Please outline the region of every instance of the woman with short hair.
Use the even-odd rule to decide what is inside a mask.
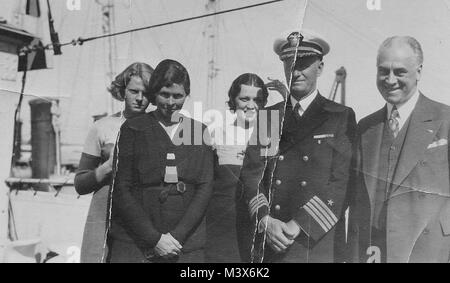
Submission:
[[[243,192],[239,181],[240,173],[243,163],[247,146],[250,138],[256,129],[258,113],[266,105],[268,97],[268,90],[262,79],[255,74],[245,73],[234,80],[228,93],[228,100],[229,111],[235,116],[231,123],[212,130],[212,138],[217,157],[215,169],[215,178],[213,196],[208,207],[206,218],[207,231],[206,242],[206,261],[214,263],[233,263],[249,261],[252,242],[252,224],[249,217],[247,207],[243,200]]]
[[[91,203],[84,231],[81,254],[81,263],[98,263],[104,261],[104,256],[105,236],[107,221],[107,207],[109,187],[111,181],[111,177],[113,156],[112,152],[115,144],[120,127],[125,120],[144,114],[149,104],[148,100],[144,94],[148,91],[150,79],[153,68],[144,63],[137,62],[129,66],[115,78],[108,90],[115,99],[124,102],[124,110],[111,116],[103,118],[95,123],[88,133],[77,173],[75,179],[75,188],[79,195],[85,195],[94,193]]]
[[[203,137],[206,126],[180,114],[186,98],[190,93],[190,81],[188,72],[179,62],[172,60],[164,60],[156,68],[150,81],[149,92],[145,95],[151,103],[156,106],[156,110],[126,122],[122,125],[117,150],[117,169],[112,190],[112,215],[111,228],[108,239],[110,262],[204,262],[204,227],[202,223],[207,205],[211,196],[213,177],[213,151]],[[195,135],[203,135],[200,139]]]

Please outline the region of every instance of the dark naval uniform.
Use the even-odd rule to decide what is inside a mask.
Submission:
[[[293,244],[285,253],[276,254],[269,248],[265,248],[264,260],[268,262],[330,262],[339,261],[338,254],[341,254],[345,241],[344,213],[347,207],[345,202],[352,154],[352,147],[356,126],[355,116],[352,109],[326,99],[318,94],[300,118],[295,116],[293,106],[288,102],[278,153],[271,156],[262,156],[261,145],[249,146],[241,176],[248,205],[255,224],[267,214],[286,223],[294,219],[302,231]]]

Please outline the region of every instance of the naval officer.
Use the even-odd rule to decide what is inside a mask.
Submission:
[[[343,213],[346,209],[345,203],[356,124],[354,110],[338,104],[323,97],[317,87],[317,82],[324,69],[323,57],[329,53],[331,47],[323,37],[311,31],[304,30],[288,32],[274,42],[274,50],[283,63],[287,82],[290,82],[290,93],[286,101],[272,108],[280,110],[280,115],[284,117],[278,151],[275,155],[269,156],[262,154],[261,146],[249,146],[241,174],[246,199],[251,216],[255,224],[256,239],[263,240],[254,246],[253,261],[280,262],[333,262],[337,260],[337,254],[344,246]],[[265,250],[263,255],[255,250]]]

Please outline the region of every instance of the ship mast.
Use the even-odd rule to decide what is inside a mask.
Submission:
[[[207,40],[208,71],[207,82],[207,88],[206,105],[207,109],[211,109],[215,105],[216,89],[216,84],[215,80],[218,75],[217,61],[218,51],[219,18],[216,14],[208,20],[207,28],[206,32]],[[206,13],[215,13],[219,10],[220,6],[220,0],[208,0],[206,6]]]
[[[335,101],[336,99],[337,93],[340,86],[341,92],[341,98],[339,102],[343,105],[347,104],[346,103],[346,83],[347,73],[345,68],[343,67],[342,67],[336,71],[336,74],[335,79],[333,83],[329,97],[330,100]]]
[[[115,8],[113,0],[96,0],[96,3],[101,6],[102,18],[102,28],[103,34],[110,34],[114,32],[115,26]],[[108,37],[107,42],[107,55],[106,53],[107,66],[106,79],[108,84],[113,81],[116,74],[115,67],[115,58],[117,58],[117,50],[116,41],[115,37]],[[113,114],[119,111],[116,101],[110,96],[107,96],[108,113]]]

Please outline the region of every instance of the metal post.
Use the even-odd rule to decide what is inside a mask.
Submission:
[[[340,68],[340,69],[336,71],[336,74],[338,78],[341,85],[341,103],[342,105],[346,105],[346,84],[347,72],[345,68],[343,67]]]
[[[52,115],[51,110],[52,102],[47,100],[40,99],[36,99],[29,102],[31,109],[31,127],[32,159],[33,178],[40,179],[49,178],[51,174],[55,173],[54,171],[56,164],[56,134],[52,122]],[[48,190],[48,186],[37,186],[36,190]]]
[[[115,8],[113,0],[96,0],[96,3],[101,6],[102,16],[102,27],[104,35],[110,34],[114,32],[115,26]],[[116,74],[115,67],[115,59],[117,56],[117,50],[116,37],[108,37],[107,42],[107,55],[108,69],[106,73],[106,80],[110,83],[114,78]],[[108,110],[109,114],[113,114],[117,112],[115,100],[111,96],[107,95],[108,106],[109,104]]]
[[[218,74],[217,64],[218,44],[219,24],[219,20],[217,15],[213,16],[208,25],[207,35],[208,39],[208,51],[207,49],[208,57],[208,67],[207,88],[207,92],[206,105],[207,109],[213,108],[214,104],[214,97],[217,95],[215,87],[216,85],[215,80]],[[208,0],[206,7],[207,12],[218,12],[220,4],[219,0]]]
[[[347,73],[345,68],[343,67],[342,67],[335,72],[336,74],[335,79],[332,86],[329,98],[330,100],[335,101],[336,99],[337,93],[340,86],[341,92],[341,96],[340,103],[343,105],[347,104],[346,103],[346,81]]]

